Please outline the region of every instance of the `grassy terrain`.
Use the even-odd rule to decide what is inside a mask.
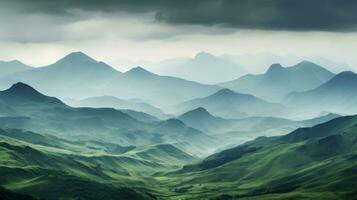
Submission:
[[[156,177],[160,183],[166,186],[165,192],[173,199],[206,199],[210,198],[225,199],[338,199],[354,199],[357,193],[357,138],[356,131],[357,117],[342,117],[312,128],[299,129],[285,136],[270,138],[260,138],[247,144],[223,151],[208,157],[198,164],[189,165],[178,171]]]

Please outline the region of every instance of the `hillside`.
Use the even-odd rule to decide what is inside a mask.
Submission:
[[[259,199],[263,198],[286,199],[302,198],[315,199],[352,199],[356,194],[356,170],[357,140],[356,131],[357,115],[348,117],[341,117],[311,128],[302,128],[284,136],[267,138],[262,137],[234,148],[211,155],[198,164],[189,165],[176,172],[168,174],[163,184],[167,184],[172,192],[172,195],[181,198],[202,198],[213,197],[229,199],[241,198],[246,199]]]

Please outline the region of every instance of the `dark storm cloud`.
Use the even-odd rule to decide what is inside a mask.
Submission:
[[[156,13],[155,17],[157,21],[173,24],[194,24],[211,26],[212,25],[217,25],[241,28],[272,30],[289,30],[308,31],[312,30],[331,31],[357,31],[357,1],[353,0],[171,0],[107,0],[103,1],[97,0],[60,0],[56,1],[42,0],[13,0],[8,2],[8,5],[12,6],[22,12],[38,12],[53,15],[71,15],[71,10],[99,11],[100,12],[120,12],[139,13],[152,12]]]

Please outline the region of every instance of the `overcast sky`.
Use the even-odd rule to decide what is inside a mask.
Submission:
[[[155,61],[182,56],[194,56],[197,52],[204,51],[216,54],[242,54],[247,53],[270,52],[282,55],[291,54],[302,56],[321,56],[337,61],[341,61],[357,67],[357,1],[351,0],[195,0],[108,0],[104,1],[86,0],[61,0],[56,1],[38,0],[0,0],[0,60],[7,60],[18,59],[30,65],[46,65],[73,51],[82,51],[99,60],[110,62],[123,59],[136,60],[150,60]]]

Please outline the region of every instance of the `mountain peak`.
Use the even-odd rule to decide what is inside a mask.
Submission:
[[[195,109],[187,112],[182,115],[183,116],[188,115],[192,116],[193,115],[198,117],[202,116],[200,117],[205,116],[211,116],[211,115],[206,109],[202,107],[199,107]]]
[[[33,101],[45,103],[45,102],[49,103],[64,104],[58,99],[53,97],[49,97],[44,95],[25,83],[19,82],[13,85],[8,89],[0,92],[0,96],[3,97],[11,102],[18,102],[18,101],[22,102],[29,101]]]
[[[194,58],[195,59],[199,60],[203,59],[202,60],[214,58],[215,56],[207,52],[200,52],[196,54]]]
[[[65,56],[56,63],[76,63],[91,62],[96,63],[97,61],[87,55],[82,52],[78,51],[79,52],[73,52]]]
[[[269,74],[269,73],[273,73],[281,71],[285,69],[281,64],[277,63],[273,64],[269,67],[269,68],[266,73]]]
[[[154,74],[149,71],[139,66],[138,66],[136,67],[135,67],[126,72],[125,74],[138,75],[143,75]]]
[[[14,84],[7,90],[6,91],[14,92],[25,93],[30,93],[28,92],[35,93],[39,93],[39,92],[35,90],[35,89],[28,85],[24,83],[20,82]]]
[[[353,77],[353,78],[357,77],[357,74],[351,71],[344,71],[340,73],[335,76],[336,78],[339,77]]]
[[[229,89],[225,88],[224,88],[220,90],[215,93],[214,95],[224,95],[224,96],[228,95],[232,95],[237,94],[235,92]]]

